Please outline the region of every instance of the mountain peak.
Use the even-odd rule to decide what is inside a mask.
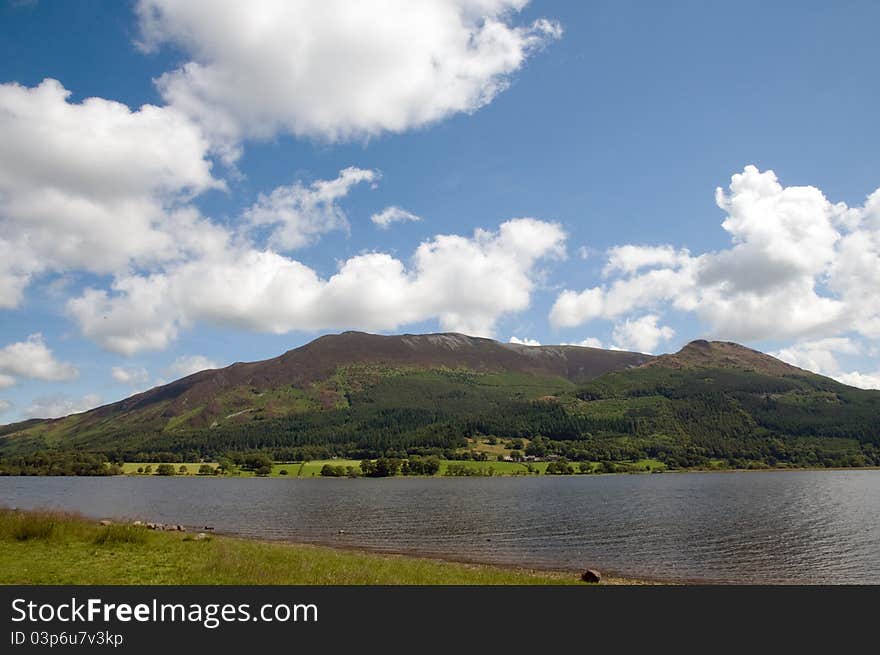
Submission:
[[[690,342],[675,354],[662,355],[646,363],[645,366],[657,366],[682,369],[697,368],[734,368],[774,375],[782,375],[805,374],[804,370],[786,363],[772,356],[733,342],[698,339]]]

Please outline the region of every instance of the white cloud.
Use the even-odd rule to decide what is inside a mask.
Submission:
[[[403,325],[437,318],[443,330],[491,336],[499,316],[527,309],[535,283],[535,265],[543,258],[564,256],[565,235],[559,225],[525,217],[504,222],[496,231],[476,230],[472,238],[442,234],[418,246],[408,265],[384,253],[361,254],[340,263],[337,273],[325,279],[304,264],[272,252],[244,247],[166,268],[166,272],[145,276],[133,275],[117,278],[111,291],[90,289],[68,303],[68,312],[77,320],[83,333],[108,349],[125,354],[166,347],[181,330],[201,321],[272,333],[352,328],[389,331]]]
[[[101,403],[101,397],[95,394],[89,394],[80,398],[71,397],[65,394],[57,394],[35,398],[24,411],[25,418],[56,418],[86,411],[95,407]]]
[[[11,386],[15,381],[15,377],[23,377],[47,381],[65,381],[75,379],[78,375],[78,370],[72,364],[58,361],[45,343],[41,334],[36,333],[27,337],[25,341],[10,344],[0,349],[0,388]]]
[[[88,288],[81,295],[68,301],[66,310],[78,322],[81,332],[107,349],[125,355],[130,355],[142,350],[161,350],[176,338],[181,317],[175,314],[169,296],[169,281],[167,276],[160,273],[145,277],[134,275],[116,279],[112,286],[113,296],[105,290]]]
[[[610,248],[607,253],[608,261],[603,271],[603,275],[607,276],[616,272],[633,273],[645,267],[668,266],[675,266],[681,260],[685,260],[689,257],[687,251],[678,252],[670,246],[645,246],[625,245]]]
[[[782,360],[801,368],[831,377],[845,384],[866,389],[880,389],[880,371],[873,373],[864,373],[856,371],[845,371],[838,360],[838,355],[862,355],[865,351],[864,345],[848,337],[838,337],[802,342],[782,349],[772,354]]]
[[[582,246],[577,249],[577,253],[580,259],[587,260],[590,256],[590,249],[585,246]]]
[[[166,102],[198,120],[218,142],[227,144],[234,157],[235,143],[246,137],[267,138],[281,132],[333,141],[418,128],[460,112],[470,113],[487,104],[508,85],[509,76],[521,68],[531,53],[562,34],[558,24],[542,19],[521,27],[511,22],[528,0],[358,0],[324,0],[320,3],[282,0],[255,0],[245,3],[228,0],[140,0],[137,6],[144,50],[153,50],[166,43],[180,47],[193,58],[178,69],[164,74],[156,82]]]
[[[567,345],[583,347],[596,348],[600,349],[604,348],[602,341],[600,339],[592,337],[588,337],[578,342],[563,343],[562,345]]]
[[[614,326],[612,336],[618,349],[633,350],[646,353],[653,353],[659,344],[672,338],[675,333],[671,327],[658,325],[660,318],[655,315],[646,315],[634,320],[627,320]]]
[[[870,338],[880,337],[880,244],[880,190],[862,208],[850,208],[841,203],[833,204],[815,187],[782,187],[773,171],[762,172],[750,165],[732,177],[729,192],[716,191],[717,204],[728,214],[721,226],[731,235],[731,248],[697,255],[667,246],[622,246],[608,251],[607,283],[579,291],[567,289],[559,294],[549,316],[555,326],[574,327],[596,319],[614,320],[646,310],[656,314],[667,309],[696,314],[712,337],[746,341],[832,337],[851,330]]]
[[[862,352],[860,345],[849,338],[837,337],[801,342],[782,349],[771,354],[776,357],[795,366],[826,375],[834,376],[840,373],[840,367],[835,354],[858,354]]]
[[[11,402],[4,400],[0,399],[0,414],[7,413],[13,406]]]
[[[149,378],[149,373],[145,368],[121,367],[112,367],[111,374],[113,379],[120,383],[138,387],[146,384]]]
[[[848,385],[864,389],[880,389],[880,371],[868,374],[857,372],[843,373],[833,376],[839,381]]]
[[[220,368],[219,364],[213,360],[201,355],[178,356],[174,361],[165,371],[166,375],[173,377],[184,377],[201,371]]]
[[[509,343],[518,345],[529,346],[539,346],[542,344],[538,341],[530,338],[521,339],[515,336],[511,336],[509,339]]]
[[[397,206],[390,206],[383,209],[382,211],[371,216],[371,221],[381,229],[388,229],[394,222],[414,222],[423,220],[420,217]]]
[[[336,202],[348,195],[352,187],[363,182],[373,182],[381,176],[377,171],[350,167],[341,171],[338,177],[332,180],[319,180],[306,187],[299,181],[290,186],[278,187],[268,195],[260,194],[257,203],[244,212],[244,220],[252,226],[270,226],[269,244],[283,250],[290,250],[308,245],[321,234],[340,229],[348,230],[349,226],[345,213]]]
[[[192,227],[199,222],[192,210],[181,210],[181,203],[195,193],[224,186],[212,177],[210,163],[206,158],[208,144],[195,124],[174,108],[146,105],[135,111],[120,103],[92,97],[78,103],[69,102],[69,93],[59,82],[49,79],[30,89],[14,83],[0,84],[0,307],[15,307],[21,302],[23,290],[35,274],[47,271],[82,270],[98,273],[120,272],[132,265],[146,265],[179,257],[182,250],[193,245]]]

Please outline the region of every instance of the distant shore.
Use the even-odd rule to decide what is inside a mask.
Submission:
[[[576,466],[569,473],[548,473],[547,468],[551,461],[531,462],[532,470],[528,470],[513,462],[497,462],[473,460],[441,460],[441,468],[437,473],[428,475],[407,473],[382,476],[364,475],[358,470],[327,475],[321,473],[321,468],[326,465],[341,469],[351,468],[360,463],[352,460],[321,460],[309,462],[275,463],[266,473],[237,467],[231,471],[218,471],[216,462],[176,462],[166,466],[164,471],[156,472],[163,462],[148,462],[126,463],[119,467],[118,472],[85,475],[61,474],[73,477],[139,477],[154,478],[187,477],[207,479],[228,479],[251,478],[282,479],[361,478],[431,478],[540,477],[601,477],[605,476],[698,473],[772,473],[802,471],[879,471],[880,466],[829,467],[762,466],[743,468],[732,468],[719,466],[707,467],[671,468],[660,466],[653,460],[648,464],[625,462],[613,462],[625,470],[607,471],[597,467],[595,462],[589,462],[593,467],[590,472],[579,471]],[[40,473],[12,474],[0,471],[0,477],[55,477],[59,473]],[[449,473],[450,467],[457,467],[457,473]],[[580,462],[568,462],[575,465]]]
[[[470,460],[441,460],[442,466],[439,472],[433,475],[397,475],[385,477],[403,478],[408,477],[431,478],[478,477],[537,477],[547,475],[555,477],[595,477],[613,475],[636,475],[692,473],[784,472],[789,471],[880,471],[880,466],[848,467],[799,467],[789,466],[741,468],[713,467],[669,468],[661,465],[655,460],[644,460],[651,463],[614,462],[615,464],[628,465],[632,469],[609,472],[598,470],[598,463],[591,462],[595,469],[588,474],[577,471],[577,462],[568,462],[575,465],[573,474],[547,474],[546,469],[549,461],[530,462],[535,470],[529,473],[520,463]],[[231,478],[254,477],[290,479],[320,479],[328,476],[321,475],[321,468],[325,465],[345,467],[360,463],[353,460],[338,459],[308,462],[274,463],[270,473],[258,476],[254,471],[240,469],[231,473],[201,474],[197,471],[203,463],[174,463],[175,470],[185,465],[186,473],[176,470],[174,476],[187,476],[205,478]],[[134,477],[164,477],[155,473],[158,463],[125,463],[122,475]],[[475,471],[475,475],[450,475],[445,471],[449,464],[464,466]],[[150,474],[138,473],[136,469],[151,465],[153,470]],[[301,466],[306,467],[304,471],[296,471]],[[345,474],[331,477],[347,477]]]
[[[577,573],[492,565],[419,555],[405,555],[346,547],[261,540],[226,534],[154,530],[128,522],[101,521],[70,513],[0,509],[0,584],[209,584],[218,585],[241,584],[365,585],[378,584],[403,585],[531,585],[584,584]],[[601,585],[654,584],[650,581],[603,575]]]

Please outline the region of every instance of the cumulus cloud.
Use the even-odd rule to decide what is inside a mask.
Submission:
[[[394,222],[414,222],[422,220],[420,217],[397,206],[390,206],[385,208],[381,212],[371,215],[371,221],[381,229],[388,229]]]
[[[880,389],[880,371],[872,373],[863,373],[857,372],[841,373],[834,376],[838,381],[851,386],[866,389]]]
[[[4,400],[0,399],[0,414],[6,413],[13,408],[12,402]]]
[[[832,375],[840,372],[840,367],[835,354],[858,354],[862,352],[861,346],[850,338],[839,337],[837,338],[828,338],[797,343],[773,353],[774,356],[795,366],[827,375]]]
[[[72,397],[66,394],[55,394],[51,395],[35,398],[24,411],[25,418],[58,418],[86,411],[100,405],[101,397],[96,394],[89,394],[82,397]]]
[[[528,338],[522,339],[512,335],[509,339],[509,343],[518,345],[529,346],[540,346],[541,344],[538,340]]]
[[[603,271],[604,277],[616,272],[631,274],[645,267],[674,266],[688,258],[688,251],[677,251],[670,246],[645,246],[625,245],[609,248],[607,255],[607,263]]]
[[[300,182],[276,188],[268,195],[260,194],[257,202],[243,213],[245,221],[254,227],[266,226],[270,229],[269,244],[281,250],[290,250],[308,245],[320,235],[334,230],[349,229],[347,218],[338,201],[347,195],[353,186],[365,182],[373,182],[381,176],[377,171],[351,167],[341,170],[338,177],[332,180],[319,180],[306,187]]]
[[[588,337],[580,341],[574,342],[564,343],[561,345],[567,345],[583,347],[596,348],[600,349],[604,347],[602,342],[600,339],[592,337]]]
[[[850,208],[841,203],[831,204],[816,187],[783,187],[772,171],[760,172],[755,166],[747,166],[742,173],[733,176],[728,193],[718,188],[715,199],[727,216],[721,225],[732,237],[730,249],[696,255],[667,246],[622,246],[609,251],[606,283],[579,291],[567,289],[559,294],[549,316],[554,325],[573,327],[597,319],[615,320],[646,309],[654,313],[667,308],[696,314],[711,336],[743,341],[830,336],[852,329],[865,335],[880,334],[880,297],[875,292],[880,280],[880,222],[875,218],[880,197],[876,192],[862,208]]]
[[[184,377],[200,371],[221,368],[218,363],[202,355],[189,355],[177,357],[174,361],[165,371],[166,375],[174,377]]]
[[[850,384],[874,385],[874,374],[844,371],[838,361],[838,355],[871,354],[859,339],[869,342],[880,337],[880,191],[873,192],[861,207],[831,202],[814,186],[783,186],[774,172],[748,166],[740,173],[733,175],[728,190],[716,189],[716,203],[726,213],[721,227],[730,235],[731,245],[726,249],[698,254],[668,246],[623,245],[608,250],[603,284],[580,290],[565,289],[558,295],[550,314],[552,324],[562,327],[575,327],[594,320],[629,321],[640,312],[659,317],[666,310],[697,316],[707,336],[745,342],[791,340],[793,345],[779,351],[778,356],[797,365],[829,375]]]
[[[633,350],[648,353],[653,353],[659,344],[672,338],[675,333],[671,327],[658,325],[660,318],[655,315],[646,315],[632,321],[628,319],[614,326],[612,336],[618,349]]]
[[[0,84],[0,308],[18,306],[24,290],[34,275],[47,271],[82,270],[102,274],[121,271],[132,265],[147,265],[179,257],[187,248],[211,239],[201,234],[195,241],[193,227],[210,232],[191,209],[181,207],[186,199],[209,188],[220,188],[224,185],[213,177],[207,155],[208,144],[197,126],[176,109],[146,105],[134,112],[123,104],[93,97],[76,104],[69,101],[70,92],[55,80],[48,79],[32,89],[14,83]]]
[[[65,381],[75,379],[78,375],[78,370],[72,364],[58,361],[45,343],[40,333],[36,333],[27,337],[25,341],[10,344],[0,349],[0,388],[11,386],[15,381],[16,376],[47,381]]]
[[[848,337],[836,337],[800,342],[772,353],[774,356],[795,366],[831,377],[845,384],[866,389],[880,389],[880,371],[873,373],[863,373],[855,371],[845,371],[839,360],[839,355],[862,355],[867,351],[862,343]]]
[[[128,367],[112,367],[111,374],[113,379],[117,382],[133,386],[141,386],[147,383],[149,376],[148,371],[144,368]]]
[[[89,289],[66,305],[84,334],[110,350],[126,354],[165,347],[183,330],[201,321],[271,333],[351,328],[389,330],[408,324],[437,318],[443,330],[491,336],[499,316],[528,308],[535,283],[537,262],[543,259],[564,256],[565,233],[558,224],[521,217],[502,223],[496,231],[477,229],[472,237],[439,235],[419,245],[408,264],[385,253],[365,253],[341,262],[336,273],[326,279],[304,264],[274,252],[245,247],[171,266],[161,273],[117,277],[111,290]]]
[[[560,25],[543,18],[525,26],[512,21],[528,0],[359,0],[325,0],[321,2],[262,0],[242,3],[231,0],[140,0],[137,5],[143,49],[150,51],[168,43],[187,52],[192,59],[155,81],[167,103],[199,121],[235,157],[235,143],[246,137],[267,138],[281,132],[332,141],[364,137],[421,127],[460,112],[470,113],[491,102],[508,85],[510,76],[521,68],[531,54],[562,34]]]

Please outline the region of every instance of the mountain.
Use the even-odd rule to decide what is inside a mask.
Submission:
[[[808,371],[791,365],[771,356],[735,343],[716,341],[696,340],[689,343],[677,353],[658,356],[647,362],[646,366],[663,368],[680,369],[718,368],[725,369],[739,369],[777,376],[794,376],[813,375]]]
[[[524,439],[533,454],[558,454],[570,459],[617,460],[659,459],[673,467],[704,466],[714,461],[734,465],[880,465],[880,392],[858,390],[734,343],[697,340],[675,353],[658,356],[571,346],[522,346],[456,334],[382,336],[348,332],[324,337],[272,359],[201,372],[89,412],[54,420],[34,420],[0,428],[0,451],[8,455],[46,449],[94,451],[128,459],[149,459],[164,451],[208,458],[232,451],[262,450],[287,459],[336,455],[363,457],[392,453],[433,453],[451,457],[474,437],[491,435],[501,439]]]
[[[250,422],[345,408],[351,405],[351,395],[375,386],[381,379],[405,376],[414,379],[425,373],[441,378],[468,372],[479,376],[498,375],[520,379],[540,396],[608,372],[640,365],[652,358],[645,354],[571,346],[524,346],[452,333],[388,336],[347,332],[324,336],[273,359],[248,363],[236,363],[222,369],[202,371],[112,404],[60,419],[34,420],[0,428],[0,451],[17,445],[29,448],[70,446],[107,448],[116,445],[108,436],[123,439],[132,434],[173,434],[191,430],[224,428]]]

